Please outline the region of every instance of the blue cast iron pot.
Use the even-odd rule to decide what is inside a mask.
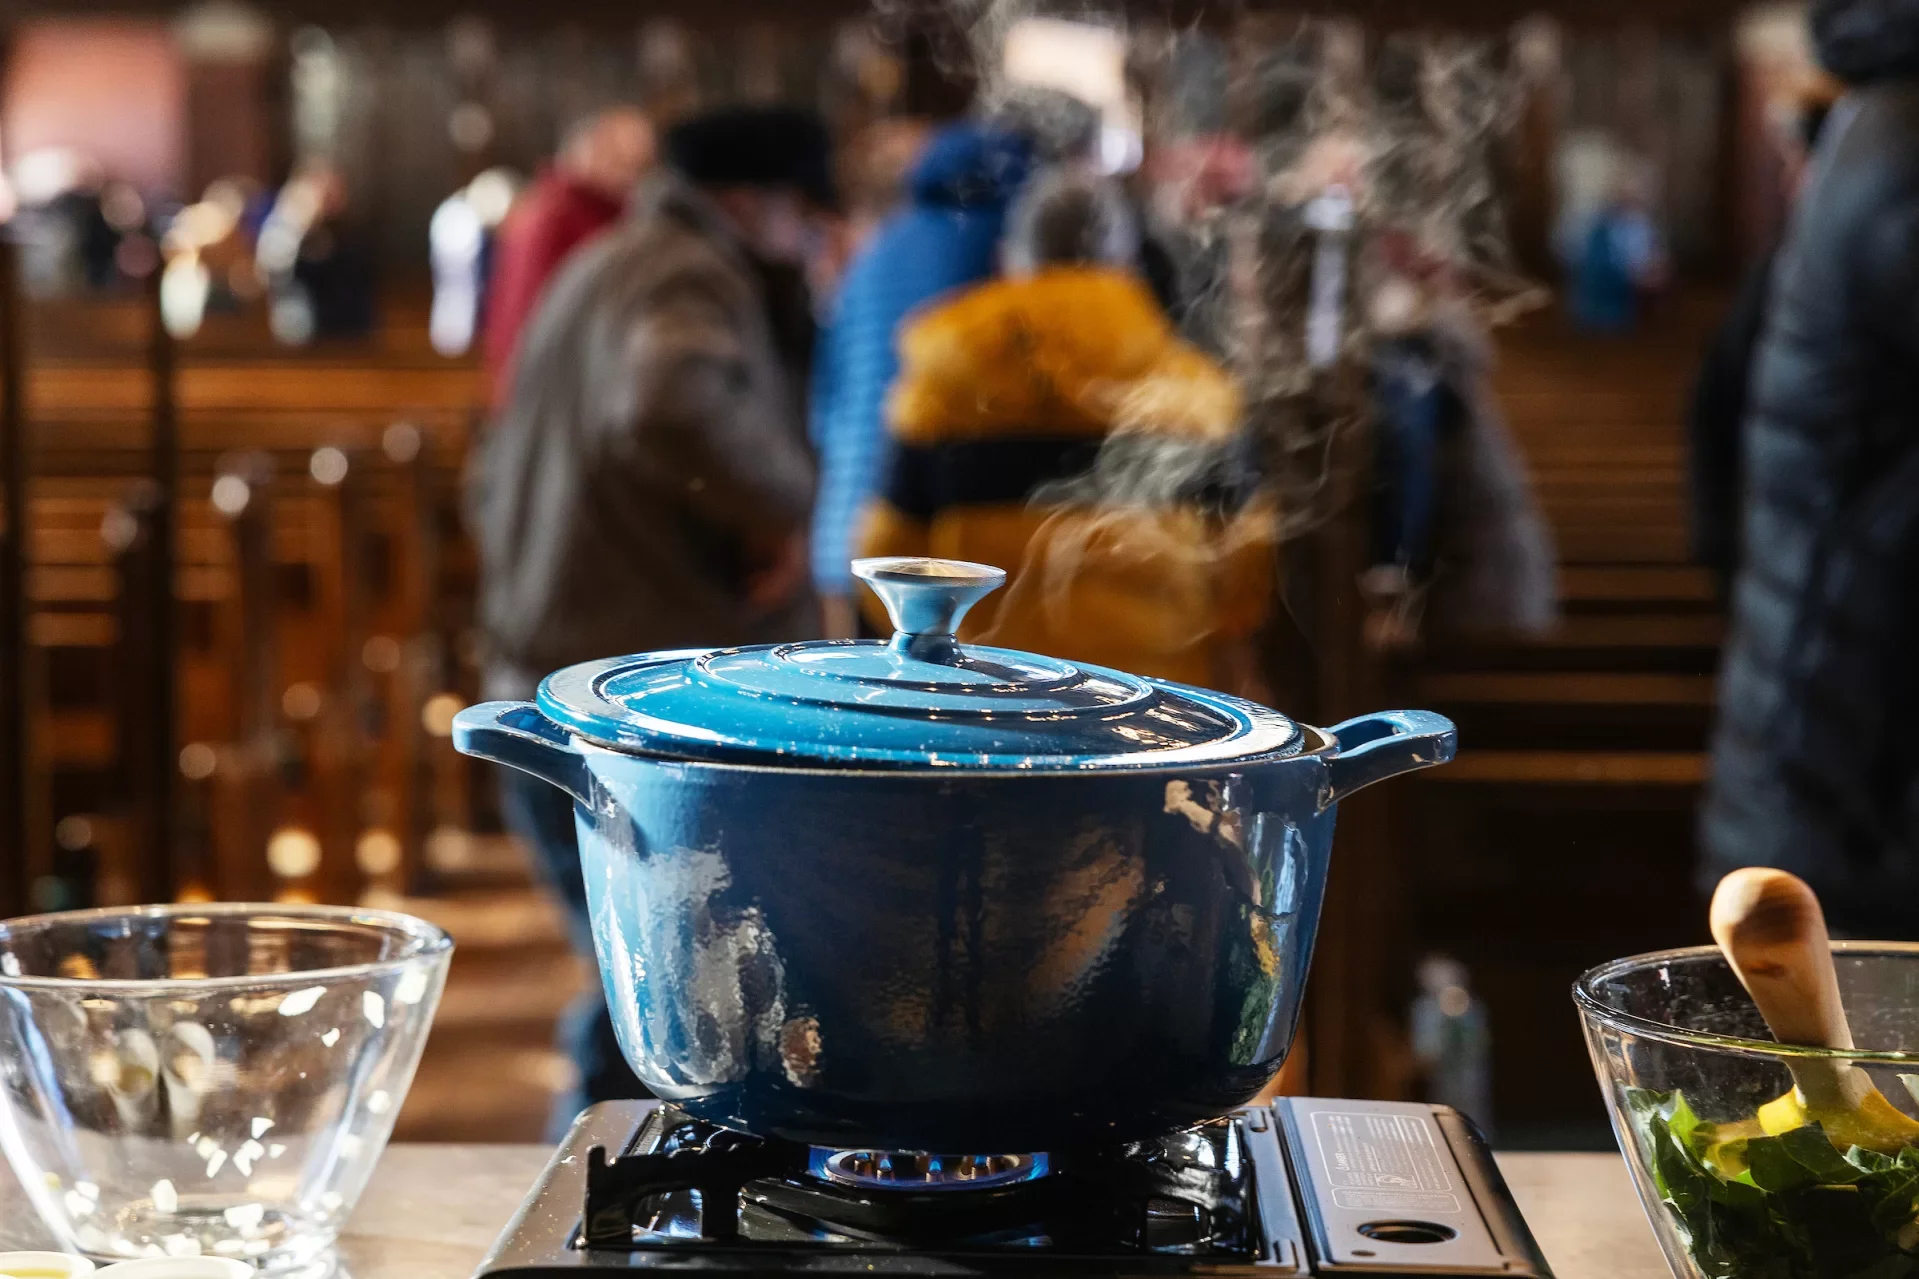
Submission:
[[[1254,1096],[1276,1073],[1293,1038],[1326,879],[1337,801],[1372,782],[1452,758],[1453,725],[1424,711],[1379,712],[1322,731],[1225,695],[953,640],[959,616],[1004,575],[954,561],[886,560],[856,566],[888,602],[900,631],[888,643],[828,641],[768,648],[661,653],[589,663],[549,675],[534,703],[483,703],[455,717],[458,749],[533,773],[572,795],[596,945],[612,1015],[628,1062],[655,1093],[716,1124],[819,1146],[943,1151],[1029,1151],[1150,1136],[1224,1114]]]

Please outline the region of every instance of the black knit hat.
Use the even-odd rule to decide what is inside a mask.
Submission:
[[[776,107],[732,107],[699,114],[672,127],[666,134],[663,151],[668,162],[693,182],[707,186],[792,187],[822,208],[838,207],[832,171],[830,137],[821,117],[805,109]]]

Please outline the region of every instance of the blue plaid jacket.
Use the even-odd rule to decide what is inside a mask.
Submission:
[[[933,136],[910,176],[908,202],[882,225],[849,268],[815,357],[810,419],[821,472],[810,541],[815,582],[822,594],[849,594],[853,586],[848,567],[861,513],[883,478],[886,460],[885,397],[897,371],[896,337],[902,321],[917,306],[944,293],[994,275],[1006,208],[1030,169],[1030,147],[1022,137],[969,122],[949,127]]]

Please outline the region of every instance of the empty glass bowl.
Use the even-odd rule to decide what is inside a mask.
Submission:
[[[322,1273],[330,1264],[330,1246],[372,1174],[423,1049],[453,947],[447,934],[423,921],[395,913],[329,907],[203,904],[87,911],[0,922],[0,1145],[40,1216],[64,1246],[105,1260],[205,1256],[244,1260],[271,1274]]]
[[[1616,960],[1585,973],[1573,987],[1594,1065],[1636,1187],[1672,1271],[1683,1279],[1744,1279],[1749,1276],[1905,1274],[1919,1272],[1919,1147],[1907,1143],[1919,1135],[1919,1104],[1900,1076],[1919,1073],[1919,944],[1864,942],[1833,945],[1841,997],[1858,1050],[1840,1051],[1777,1044],[1722,954],[1713,946],[1674,950]],[[1869,1127],[1881,1150],[1840,1149],[1822,1131],[1804,1127],[1804,1111],[1770,1106],[1794,1088],[1788,1061],[1851,1062],[1867,1072],[1889,1106]]]

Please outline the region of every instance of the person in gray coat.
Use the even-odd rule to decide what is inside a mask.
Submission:
[[[827,134],[814,116],[789,110],[740,109],[698,117],[670,131],[663,146],[668,166],[641,186],[627,221],[576,254],[551,283],[522,339],[513,393],[482,448],[468,501],[481,559],[480,613],[487,649],[483,691],[488,698],[530,698],[543,675],[576,662],[643,651],[770,642],[818,634],[816,605],[808,590],[804,533],[815,486],[802,411],[810,335],[798,257],[814,239],[808,225],[833,200]],[[577,946],[591,947],[570,802],[561,792],[523,774],[503,769],[502,814],[510,829],[530,842],[569,912]],[[561,1100],[555,1119],[563,1124],[589,1102],[647,1095],[619,1051],[598,989],[571,1012],[561,1034],[579,1070],[577,1090]]]

